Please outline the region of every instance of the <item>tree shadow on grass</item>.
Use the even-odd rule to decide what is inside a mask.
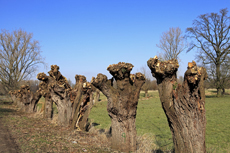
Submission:
[[[4,106],[11,105],[14,103],[12,102],[7,102],[0,100],[0,112],[0,116],[4,115],[8,115],[9,113],[16,112],[16,111],[12,109],[6,108],[1,107],[2,106],[6,105]]]
[[[0,116],[5,115],[9,115],[7,114],[11,113],[15,112],[15,110],[4,108],[0,108]]]
[[[163,132],[161,128],[156,125],[152,123],[152,125],[156,127],[160,132],[162,134],[155,135],[155,141],[156,145],[160,147],[159,149],[155,150],[153,150],[153,153],[169,153],[173,152],[173,143],[172,138],[168,138],[168,136]]]
[[[216,98],[218,96],[214,95],[207,95],[204,97],[209,98]]]
[[[226,98],[224,97],[230,97],[230,94],[228,93],[224,93],[226,94],[219,96],[221,97],[217,97],[217,95],[208,95],[204,96],[207,98],[224,98],[222,97]]]

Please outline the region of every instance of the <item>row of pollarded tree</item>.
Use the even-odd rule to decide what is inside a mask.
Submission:
[[[55,103],[57,107],[58,113],[58,124],[64,126],[71,126],[72,129],[75,129],[76,127],[81,130],[86,130],[87,126],[87,121],[89,114],[94,102],[98,100],[98,96],[99,92],[88,82],[86,80],[85,76],[79,75],[75,75],[76,83],[75,88],[71,88],[66,79],[59,71],[59,67],[56,65],[52,65],[48,76],[44,73],[39,73],[36,78],[41,81],[39,85],[39,89],[35,93],[31,92],[28,85],[22,85],[20,90],[10,91],[10,94],[13,100],[21,110],[29,113],[36,112],[36,107],[39,100],[42,96],[45,98],[43,118],[52,119],[53,115],[53,103]],[[97,93],[94,100],[93,99],[93,92]]]
[[[27,85],[22,85],[19,90],[11,91],[8,93],[10,94],[13,101],[21,110],[29,113],[36,112],[37,109],[36,108],[38,102],[42,95],[41,94],[40,90],[37,90],[35,93],[31,92],[30,87]]]
[[[113,77],[109,79],[104,75],[99,73],[96,78],[92,78],[91,83],[86,82],[86,78],[84,76],[76,75],[76,86],[72,89],[65,78],[59,71],[59,67],[55,65],[52,65],[48,76],[43,73],[39,73],[37,77],[41,82],[38,89],[45,98],[46,104],[45,113],[48,119],[52,117],[52,101],[57,105],[58,113],[58,121],[60,125],[69,125],[74,129],[77,125],[80,129],[84,129],[92,106],[92,89],[95,87],[101,91],[106,96],[108,100],[107,110],[111,120],[112,138],[111,136],[112,148],[124,152],[137,151],[136,132],[136,127],[135,125],[138,101],[141,88],[145,81],[145,77],[142,73],[130,74],[133,67],[131,63],[121,63],[110,65],[107,69]],[[174,144],[175,153],[196,152],[206,152],[205,141],[206,118],[205,117],[205,96],[204,81],[207,77],[206,69],[197,67],[195,62],[189,63],[188,68],[184,76],[184,81],[182,85],[178,84],[176,74],[179,65],[177,60],[171,60],[163,62],[160,62],[156,56],[154,58],[150,58],[147,63],[150,69],[152,74],[157,80],[159,94],[163,109],[166,115],[172,135]],[[116,82],[116,88],[114,88],[114,78]]]

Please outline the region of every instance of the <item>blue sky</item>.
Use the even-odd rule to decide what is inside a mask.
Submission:
[[[106,69],[111,64],[115,64],[119,62],[128,62],[134,64],[133,73],[138,72],[142,66],[146,66],[147,61],[150,57],[154,57],[161,50],[155,46],[159,43],[161,34],[166,31],[171,27],[180,27],[184,33],[187,27],[192,26],[192,21],[202,14],[214,12],[218,13],[220,9],[227,8],[230,12],[230,0],[134,0],[42,0],[0,0],[0,29],[6,29],[10,31],[15,30],[20,28],[28,32],[33,33],[33,38],[39,41],[41,46],[42,54],[48,66],[47,70],[41,65],[38,72],[48,72],[51,64],[56,64],[60,67],[60,71],[67,79],[71,79],[74,83],[74,76],[77,74],[85,75],[90,82],[92,76],[96,76],[99,72],[105,74],[109,77],[111,76]],[[182,60],[180,66],[179,75],[183,75],[186,69],[188,63],[195,59],[195,50],[188,53],[184,52],[179,56]]]

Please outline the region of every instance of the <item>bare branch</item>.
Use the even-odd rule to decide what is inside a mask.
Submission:
[[[163,51],[162,55],[163,60],[177,59],[178,61],[179,57],[178,58],[179,54],[187,48],[187,45],[185,43],[184,37],[180,28],[178,27],[176,28],[170,28],[169,31],[163,33],[160,40],[159,44],[155,45]]]
[[[197,58],[203,62],[204,65],[213,64],[215,65],[216,75],[215,74],[216,80],[216,87],[218,96],[220,95],[221,83],[221,65],[223,64],[230,53],[230,16],[227,16],[228,11],[227,8],[220,10],[220,14],[216,13],[210,13],[202,15],[199,16],[197,20],[194,20],[193,25],[193,27],[187,28],[186,32],[188,38],[192,38],[190,39],[195,41],[191,43],[191,47],[186,51],[190,51],[194,48],[197,48],[199,52]]]
[[[20,30],[16,30],[11,33],[6,30],[2,30],[0,34],[0,82],[4,84],[6,86],[7,90],[11,90],[19,88],[19,82],[26,79],[36,71],[37,69],[38,64],[44,64],[44,60],[41,56],[41,53],[39,43],[37,40],[32,40],[33,34],[19,29]]]

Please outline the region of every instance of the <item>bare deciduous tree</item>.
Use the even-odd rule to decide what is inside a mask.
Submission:
[[[227,57],[225,61],[221,64],[220,71],[220,80],[219,84],[222,90],[222,94],[224,95],[225,93],[225,89],[230,87],[230,57]],[[209,75],[208,81],[213,84],[210,86],[216,87],[217,83],[216,76],[216,68],[215,64],[210,64],[208,68],[207,66],[207,72]]]
[[[11,33],[6,30],[2,30],[0,34],[0,81],[6,91],[13,90],[19,88],[19,82],[26,79],[36,71],[37,69],[38,64],[43,63],[44,65],[43,59],[40,53],[41,53],[39,43],[37,40],[32,40],[33,34],[31,33],[27,33],[27,32],[20,29],[21,30],[16,30]]]
[[[188,51],[190,51],[194,48],[197,48],[198,50],[197,58],[203,62],[203,64],[208,65],[213,64],[215,65],[216,75],[216,82],[217,96],[219,97],[221,94],[221,66],[228,56],[229,56],[230,52],[230,18],[228,15],[227,17],[228,10],[226,9],[220,9],[220,14],[216,13],[209,13],[198,16],[198,18],[197,19],[193,21],[193,26],[188,28],[187,29],[186,31],[188,35],[188,37],[195,41],[196,42],[192,42],[190,47],[189,47]]]
[[[179,60],[179,55],[186,47],[183,34],[180,28],[179,27],[175,28],[170,28],[169,31],[164,32],[161,37],[159,44],[155,45],[163,51],[160,56],[161,56],[162,60],[168,60],[175,59]]]

